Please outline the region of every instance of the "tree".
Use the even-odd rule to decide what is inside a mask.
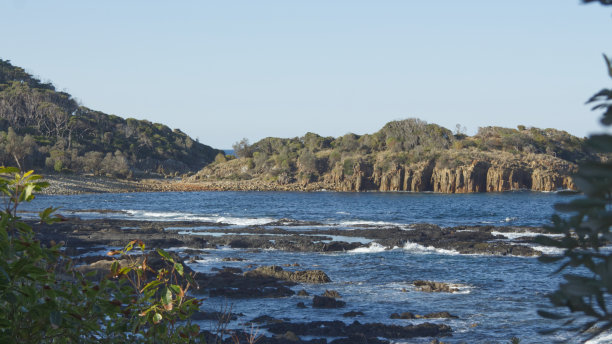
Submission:
[[[232,147],[237,157],[241,158],[245,158],[252,157],[253,153],[253,150],[247,138],[243,138],[243,139],[233,144]]]
[[[560,213],[553,216],[550,230],[564,236],[558,239],[542,236],[537,238],[538,242],[545,245],[564,249],[563,256],[544,256],[539,259],[544,262],[561,264],[558,272],[565,271],[564,280],[556,291],[549,295],[552,306],[566,308],[571,312],[567,315],[542,310],[538,312],[544,317],[564,321],[565,328],[585,336],[587,340],[595,337],[605,331],[612,329],[612,253],[601,250],[603,246],[609,245],[612,238],[612,160],[608,159],[593,160],[580,164],[580,168],[574,179],[577,186],[584,193],[584,197],[569,202],[555,205],[556,210]],[[603,89],[586,102],[595,104],[592,110],[603,110],[601,123],[606,126],[612,125],[612,89]],[[612,134],[590,135],[587,145],[609,157],[612,153]],[[609,75],[612,79],[612,65],[608,57],[604,55]],[[597,0],[603,5],[612,5],[611,0]],[[596,0],[582,0],[587,4]]]
[[[21,169],[25,158],[33,153],[33,152],[36,147],[36,143],[34,139],[31,135],[27,134],[23,137],[19,136],[10,126],[6,138],[5,149],[8,154],[10,154],[16,163],[19,169]]]

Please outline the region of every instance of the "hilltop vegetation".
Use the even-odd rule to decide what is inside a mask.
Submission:
[[[358,135],[350,133],[337,138],[320,136],[310,132],[301,137],[287,139],[268,137],[251,145],[244,139],[233,146],[239,159],[227,161],[220,156],[215,163],[202,170],[191,180],[254,180],[271,185],[299,184],[339,190],[424,191],[457,192],[498,191],[522,188],[539,189],[574,187],[568,176],[575,170],[575,163],[592,156],[585,145],[585,141],[560,130],[519,127],[515,129],[496,127],[480,127],[477,134],[470,137],[458,130],[455,134],[446,128],[413,118],[388,123],[375,134]],[[446,170],[445,177],[439,174]]]
[[[126,119],[87,108],[78,104],[69,93],[57,91],[52,84],[42,82],[9,62],[0,59],[0,165],[16,165],[23,169],[30,168],[61,172],[67,171],[126,177],[135,173],[158,173],[166,175],[198,170],[212,161],[220,151],[195,141],[178,129],[172,130],[165,125],[131,118]]]

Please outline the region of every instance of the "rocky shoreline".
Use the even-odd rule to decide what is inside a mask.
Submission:
[[[445,228],[429,224],[416,224],[407,229],[392,226],[383,228],[365,225],[349,231],[340,229],[319,230],[315,222],[304,223],[291,220],[280,220],[265,227],[255,226],[236,228],[221,224],[197,221],[144,221],[113,219],[84,220],[79,218],[79,212],[67,213],[64,221],[50,225],[32,223],[42,242],[64,242],[67,254],[73,257],[83,272],[97,271],[100,276],[108,273],[111,257],[104,255],[105,251],[119,247],[136,238],[145,242],[148,248],[172,249],[178,259],[188,265],[207,256],[213,256],[217,250],[222,248],[243,249],[235,252],[274,250],[293,252],[316,252],[331,254],[377,248],[391,249],[409,244],[462,254],[536,256],[542,253],[526,245],[533,244],[533,233],[545,233],[542,228],[514,227],[468,226]],[[458,317],[444,310],[438,310],[426,314],[413,310],[389,313],[388,318],[410,321],[423,320],[416,323],[404,322],[400,325],[377,323],[346,322],[346,318],[356,318],[368,310],[353,309],[335,290],[327,290],[320,295],[311,295],[302,288],[315,284],[326,285],[332,281],[325,271],[318,268],[303,267],[296,263],[288,262],[282,266],[245,264],[240,266],[216,268],[209,273],[199,273],[195,276],[200,288],[194,291],[194,296],[237,300],[248,299],[261,299],[263,303],[270,298],[294,302],[296,296],[302,300],[294,307],[314,309],[346,309],[341,319],[336,320],[301,322],[290,319],[261,318],[251,319],[242,314],[229,316],[254,324],[268,335],[261,338],[257,343],[391,343],[394,339],[421,338],[437,342],[438,338],[452,335],[453,329],[444,321]],[[458,291],[457,286],[442,282],[414,280],[410,291],[418,293],[454,293]],[[196,319],[219,320],[228,314],[210,314],[203,310],[196,314]],[[231,255],[222,261],[241,262],[243,258]],[[205,232],[194,233],[194,228],[206,228]],[[248,337],[248,333],[237,331],[235,335]],[[508,238],[498,233],[513,233]],[[211,339],[215,338],[213,333],[206,333]],[[109,212],[99,210],[89,212]]]
[[[172,179],[155,178],[134,180],[119,179],[106,177],[83,175],[61,175],[54,174],[45,176],[44,180],[50,184],[48,188],[43,189],[39,194],[52,195],[68,195],[92,193],[117,193],[140,192],[183,192],[206,191],[277,191],[300,192],[341,191],[359,191],[339,187],[335,183],[323,182],[297,183],[281,184],[274,182],[258,180],[212,180]],[[380,192],[412,192],[396,189],[381,189]],[[544,191],[553,191],[557,189],[543,190]]]

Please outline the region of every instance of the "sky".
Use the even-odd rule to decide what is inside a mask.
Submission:
[[[374,133],[389,121],[414,117],[455,130],[456,123],[465,127],[470,136],[483,126],[515,127],[519,125],[561,129],[581,137],[602,130],[598,122],[599,115],[584,103],[594,93],[610,84],[601,53],[612,54],[612,7],[580,4],[578,0],[440,1],[283,0],[181,1],[0,0],[2,27],[0,38],[0,59],[8,60],[44,81],[51,81],[60,90],[68,91],[84,106],[110,114],[162,123],[181,130],[205,144],[225,150],[244,137],[254,142],[266,137],[296,137],[312,132],[325,136]]]

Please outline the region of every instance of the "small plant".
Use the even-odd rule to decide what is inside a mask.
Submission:
[[[198,286],[191,274],[185,273],[183,265],[162,249],[156,249],[157,257],[146,254],[144,241],[138,240],[132,240],[122,249],[108,252],[109,256],[120,256],[111,264],[110,277],[125,282],[124,295],[128,298],[122,302],[123,307],[122,312],[127,315],[131,324],[132,333],[140,333],[156,342],[160,340],[176,343],[181,342],[188,342],[200,333],[200,326],[190,324],[189,317],[198,309],[199,300],[187,296],[188,290],[193,286]],[[130,254],[135,247],[140,249],[140,255]],[[152,266],[151,260],[157,259],[156,267]]]

